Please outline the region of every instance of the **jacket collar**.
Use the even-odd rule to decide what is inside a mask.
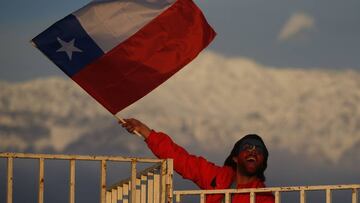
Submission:
[[[237,189],[250,188],[261,188],[265,187],[265,186],[264,182],[258,179],[255,180],[245,184],[237,184],[237,188],[236,186]],[[234,180],[235,184],[237,183]]]

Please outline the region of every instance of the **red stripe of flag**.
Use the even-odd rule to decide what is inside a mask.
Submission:
[[[113,114],[118,112],[147,94],[166,80],[196,57],[202,49],[203,49],[212,41],[216,34],[206,21],[202,13],[196,5],[190,0],[179,0],[128,39],[97,60],[86,67],[71,78],[76,82]]]

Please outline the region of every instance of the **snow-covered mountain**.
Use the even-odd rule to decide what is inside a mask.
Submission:
[[[148,95],[123,111],[123,117],[137,117],[154,129],[168,132],[180,145],[207,153],[231,148],[233,143],[247,133],[259,133],[271,148],[306,154],[315,159],[324,159],[336,163],[346,153],[349,158],[349,151],[358,150],[360,141],[360,73],[348,70],[340,72],[311,69],[277,68],[264,66],[246,58],[228,58],[209,52],[205,52],[189,65]],[[126,154],[145,153],[141,140],[126,134],[116,123],[115,119],[72,81],[59,78],[46,78],[20,83],[0,82],[0,150],[27,151],[41,152],[45,151],[87,153],[105,153],[120,152]]]

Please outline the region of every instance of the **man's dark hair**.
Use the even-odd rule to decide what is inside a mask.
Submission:
[[[259,141],[263,144],[264,148],[263,153],[264,157],[264,161],[262,166],[259,172],[256,174],[258,178],[262,180],[263,181],[265,181],[266,178],[265,177],[264,172],[267,167],[268,153],[268,151],[261,137],[256,134],[248,134],[236,142],[230,154],[227,158],[224,163],[224,166],[228,166],[232,168],[235,172],[237,169],[237,165],[235,161],[234,162],[233,157],[235,157],[239,154],[238,149],[242,143],[243,142],[247,139],[255,139]]]

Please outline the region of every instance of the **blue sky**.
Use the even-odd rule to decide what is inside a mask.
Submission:
[[[360,70],[360,11],[360,0],[319,0],[315,1],[309,0],[297,1],[275,0],[271,1],[253,0],[240,0],[210,1],[196,0],[197,4],[201,7],[210,22],[218,33],[217,37],[208,49],[224,55],[248,57],[266,65],[282,68],[286,67],[340,69],[353,69]],[[0,72],[0,80],[13,81],[21,81],[41,77],[55,75],[63,75],[48,59],[30,45],[29,40],[56,21],[89,2],[85,0],[70,1],[72,0],[54,1],[39,0],[27,1],[14,0],[0,3],[0,58],[1,63]],[[281,33],[288,25],[288,33],[280,39]]]

